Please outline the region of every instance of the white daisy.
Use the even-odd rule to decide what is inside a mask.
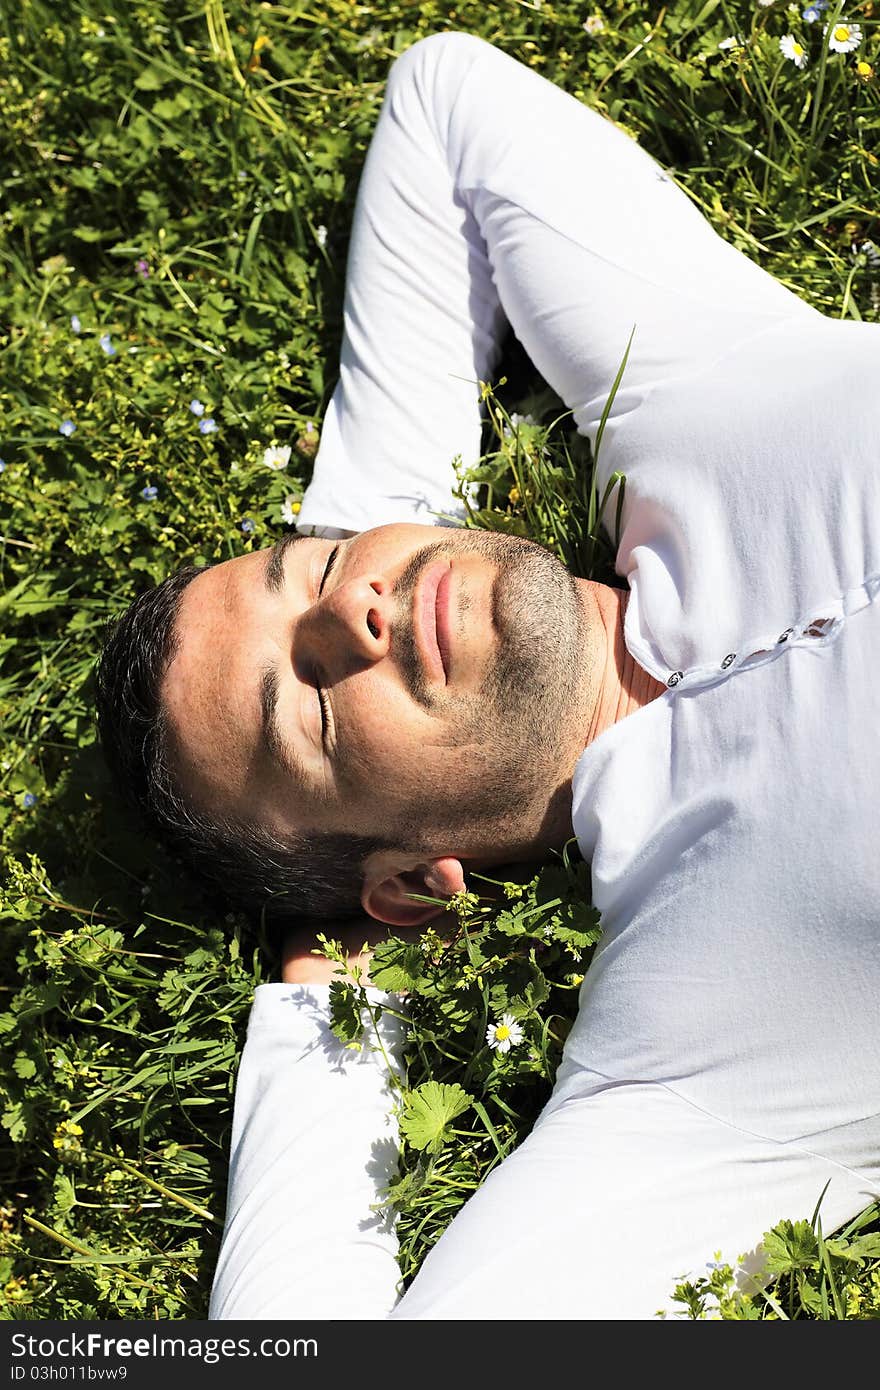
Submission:
[[[299,500],[295,494],[288,494],[285,499],[281,507],[281,518],[284,523],[291,526],[295,524],[301,505]]]
[[[842,19],[833,25],[826,25],[825,33],[828,37],[828,46],[831,51],[842,53],[848,53],[858,48],[862,40],[862,31],[860,25],[850,23],[847,19]]]
[[[514,412],[510,416],[510,426],[503,422],[502,427],[503,436],[509,438],[513,436],[516,430],[519,425],[536,425],[537,422],[531,413],[521,414]]]
[[[511,1048],[520,1044],[523,1040],[523,1032],[521,1027],[514,1019],[513,1015],[505,1013],[497,1023],[488,1026],[486,1036],[486,1040],[490,1048],[502,1053],[507,1053]]]
[[[291,450],[290,446],[275,446],[273,445],[265,449],[262,461],[264,465],[276,471],[286,468],[290,460]]]
[[[728,51],[740,48],[744,46],[744,40],[740,34],[735,36],[729,36],[718,43],[718,49],[722,51]]]
[[[779,46],[784,57],[790,60],[801,70],[806,66],[808,59],[807,51],[804,47],[790,32],[779,39]]]

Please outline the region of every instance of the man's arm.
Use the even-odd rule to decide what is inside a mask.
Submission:
[[[397,1244],[389,1214],[372,1210],[397,1168],[398,1140],[388,1065],[399,1069],[403,1032],[398,999],[368,989],[374,1015],[382,1004],[392,1009],[375,1022],[367,1017],[362,1050],[347,1050],[331,1032],[329,998],[335,964],[310,954],[311,937],[291,937],[285,950],[283,982],[257,988],[237,1081],[224,1238],[215,1275],[210,1308],[211,1319],[325,1318],[352,1320],[386,1318],[397,1300]],[[360,949],[365,939],[377,940],[386,933],[374,923],[375,930],[327,931],[330,937],[342,938],[351,962],[365,963]]]
[[[213,1286],[211,1319],[290,1317],[357,1319],[386,1317],[396,1302],[399,1276],[392,1214],[372,1211],[397,1169],[399,1140],[389,1069],[401,1075],[405,1002],[369,986],[369,964],[374,946],[390,934],[387,925],[366,917],[339,927],[320,923],[288,930],[281,950],[281,983],[258,987],[237,1082],[225,1232]],[[330,984],[345,977],[340,964],[320,953],[317,931],[341,945],[349,974],[365,987],[375,1018],[366,1017],[362,1050],[347,1050],[330,1031]]]
[[[359,186],[348,256],[339,380],[324,419],[313,479],[304,497],[299,523],[303,529],[331,525],[357,531],[392,522],[426,522],[463,514],[452,492],[456,456],[467,466],[479,461],[482,423],[480,382],[490,380],[509,324],[540,373],[572,410],[579,429],[592,438],[634,326],[637,332],[611,418],[626,414],[662,380],[706,359],[776,318],[815,312],[717,235],[687,197],[632,138],[528,67],[475,36],[452,32],[430,36],[414,44],[394,62]]]

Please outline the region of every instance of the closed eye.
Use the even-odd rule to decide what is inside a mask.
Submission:
[[[319,596],[322,594],[328,578],[336,562],[340,548],[338,544],[334,546],[329,555],[328,560],[323,572],[318,592]]]
[[[318,695],[321,713],[321,732],[322,744],[326,745],[327,741],[327,737],[332,721],[328,698],[326,692],[319,684],[316,688]]]

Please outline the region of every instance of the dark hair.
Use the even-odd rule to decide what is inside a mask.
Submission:
[[[358,836],[297,833],[281,837],[255,822],[211,814],[188,798],[175,771],[169,725],[161,698],[162,683],[178,645],[177,619],[184,590],[205,567],[187,566],[138,597],[121,617],[110,623],[96,670],[97,725],[102,751],[121,795],[141,813],[154,834],[205,878],[246,909],[277,920],[311,917],[345,917],[359,912],[363,861],[374,849],[387,847],[387,841]]]

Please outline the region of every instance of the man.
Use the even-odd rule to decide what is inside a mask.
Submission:
[[[481,40],[453,32],[418,42],[395,63],[359,190],[348,265],[341,369],[295,541],[173,580],[130,612],[104,658],[102,727],[111,756],[154,814],[203,863],[278,904],[419,928],[464,884],[467,869],[532,858],[577,835],[604,928],[549,1102],[531,1134],[466,1204],[398,1302],[394,1233],[369,1211],[393,1167],[395,1145],[382,1055],[343,1053],[328,1030],[328,969],[295,937],[281,983],[258,990],[238,1083],[226,1231],[212,1297],[212,1317],[649,1318],[668,1302],[676,1278],[721,1252],[733,1261],[781,1217],[809,1215],[821,1196],[826,1231],[858,1212],[880,1191],[880,1048],[876,1016],[880,882],[872,827],[880,767],[876,733],[880,571],[878,328],[824,319],[717,237],[662,171],[612,125]],[[633,348],[598,451],[599,496],[616,469],[627,478],[616,567],[628,591],[575,580],[536,546],[423,524],[454,516],[449,461],[479,455],[481,381],[489,377],[506,322],[592,442],[630,334]],[[385,1014],[385,1052],[399,1058],[399,1020]]]

